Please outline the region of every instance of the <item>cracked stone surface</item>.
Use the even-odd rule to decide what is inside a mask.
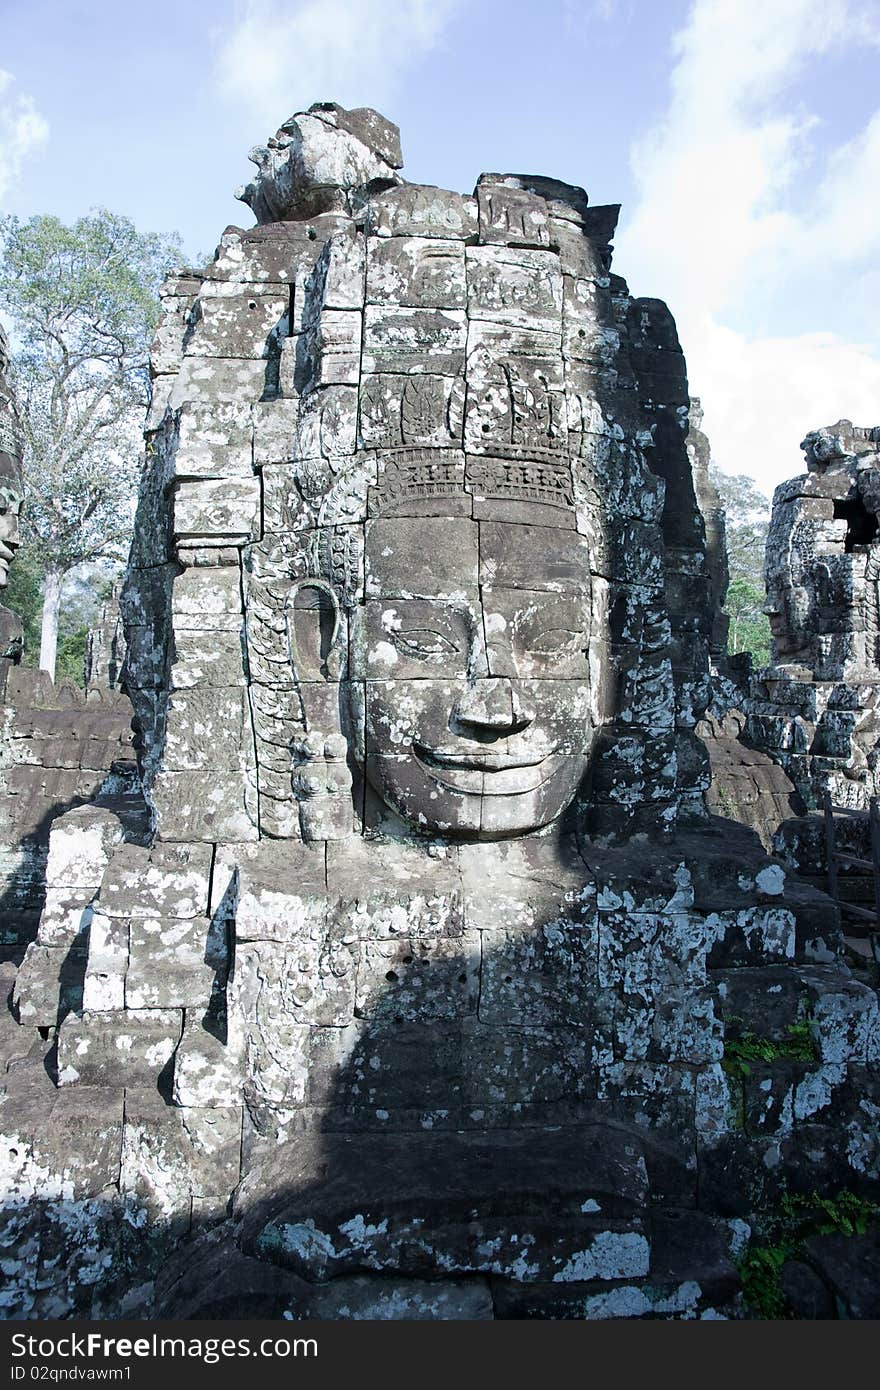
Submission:
[[[662,301],[634,298],[610,264],[618,207],[591,207],[584,191],[538,175],[482,174],[472,197],[402,180],[398,130],[375,112],[322,103],[294,116],[252,157],[258,173],[241,193],[257,225],[226,230],[211,264],[169,278],[152,357],[154,393],[135,535],[119,603],[147,826],[102,797],[51,822],[43,915],[11,990],[14,1018],[2,1030],[8,1204],[4,1234],[9,1316],[249,1316],[337,1318],[720,1317],[743,1311],[730,1238],[792,1183],[876,1189],[880,1027],[876,993],[842,964],[836,908],[767,854],[749,830],[713,819],[706,804],[710,761],[697,731],[711,693],[710,654],[722,644],[723,538],[674,321]],[[771,1056],[748,1077],[730,1066],[730,1050],[755,1034]],[[88,1123],[97,1138],[81,1164],[77,1138]]]

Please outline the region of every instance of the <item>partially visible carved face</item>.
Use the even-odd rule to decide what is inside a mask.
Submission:
[[[8,572],[16,551],[20,546],[19,520],[23,499],[22,492],[9,482],[0,485],[0,588],[5,588],[8,583]]]
[[[844,438],[830,429],[822,429],[808,433],[800,445],[806,456],[807,462],[824,466],[834,460],[846,457],[846,450]]]
[[[235,196],[249,205],[260,223],[317,216],[323,212],[347,211],[347,192],[378,178],[389,184],[401,181],[395,170],[380,153],[348,130],[337,128],[336,123],[307,112],[294,116],[263,146],[255,146],[248,155],[259,171],[249,183],[236,189]],[[388,124],[377,118],[383,127]]]
[[[572,529],[446,516],[383,518],[366,523],[366,600],[354,619],[348,707],[366,777],[383,800],[419,830],[491,838],[521,834],[555,820],[574,798],[600,724],[590,658],[592,598],[586,541]]]
[[[795,581],[793,567],[797,560],[796,552],[793,556],[790,545],[768,551],[766,573],[766,598],[762,609],[768,618],[776,659],[791,657],[799,651],[806,637],[804,626],[808,614],[809,598],[806,589]]]
[[[766,557],[766,600],[763,610],[769,617],[774,661],[812,666],[820,659],[821,638],[850,631],[855,601],[851,552],[847,550],[848,529],[853,521],[833,513],[837,503],[828,498],[808,502],[796,497],[776,506]],[[844,474],[842,490],[845,498],[850,482]],[[806,509],[819,505],[820,515]]]
[[[767,614],[776,660],[790,659],[800,656],[806,659],[808,641],[810,634],[806,631],[810,607],[809,593],[803,587],[773,586],[768,589],[766,601],[762,611]]]

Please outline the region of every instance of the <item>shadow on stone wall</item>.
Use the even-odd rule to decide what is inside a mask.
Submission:
[[[738,1119],[711,1132],[695,1112],[699,1077],[718,1077],[720,1048],[760,1016],[782,1038],[805,990],[817,990],[834,966],[801,968],[785,954],[768,963],[776,905],[764,902],[760,944],[738,920],[743,866],[768,862],[730,823],[714,822],[709,831],[673,846],[605,850],[555,865],[558,882],[542,899],[528,930],[482,939],[479,953],[454,937],[434,956],[400,942],[366,943],[394,949],[354,997],[355,1022],[265,1020],[268,1068],[254,1067],[244,1125],[231,1105],[171,1106],[171,1061],[151,1085],[54,1085],[51,1029],[7,1028],[10,1165],[27,1152],[0,1228],[11,1275],[2,1305],[10,1317],[166,1316],[171,1317],[678,1317],[737,1312],[739,1281],[730,1253],[730,1219],[746,1220],[791,1189],[833,1193],[843,1186],[878,1192],[869,1162],[861,1180],[846,1155],[860,1106],[878,1106],[880,1095],[864,1065],[844,1066],[835,1083],[818,1059],[756,1062],[741,1081]],[[616,910],[608,897],[598,928],[563,899],[572,873],[609,892],[623,876],[637,900]],[[826,899],[792,889],[788,900],[798,921],[791,942],[796,958],[837,920]],[[657,880],[669,886],[683,860],[701,865],[690,909],[643,913],[637,905]],[[828,1097],[811,1120],[792,1126],[784,1105],[793,1085],[827,1083]],[[216,974],[212,1008],[200,1012],[205,1035],[226,1050],[231,1037]],[[698,936],[708,894],[715,912],[734,901],[722,945]],[[639,1019],[660,1029],[631,1065],[600,1064],[607,1048],[639,1055]],[[334,1009],[335,992],[355,987],[331,971],[313,1008]],[[294,1097],[272,1089],[286,1064],[304,1088]],[[628,990],[608,991],[596,973],[599,958]],[[305,1034],[316,1044],[304,1066],[300,1045]]]

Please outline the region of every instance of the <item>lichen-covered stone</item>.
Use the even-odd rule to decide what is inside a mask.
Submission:
[[[842,964],[836,909],[739,827],[708,815],[710,760],[700,734],[729,738],[709,671],[722,646],[720,527],[675,324],[661,301],[635,298],[609,267],[617,207],[590,208],[584,191],[538,175],[484,174],[472,198],[402,182],[396,129],[376,113],[323,103],[291,118],[253,158],[259,174],[242,193],[259,225],[226,231],[210,266],[168,281],[154,356],[155,385],[135,534],[120,605],[127,641],[125,680],[135,711],[143,817],[74,811],[52,835],[45,912],[14,987],[20,1037],[4,1033],[4,1116],[19,1116],[24,1169],[4,1229],[15,1277],[7,1307],[19,1316],[524,1317],[722,1317],[742,1311],[725,1217],[746,1225],[791,1185],[875,1191],[880,1100],[877,994]],[[807,726],[828,713],[814,757],[833,763],[873,706],[843,690],[823,707],[814,681],[778,678],[765,719],[795,759],[807,757]],[[102,756],[66,736],[62,709],[38,701],[15,733],[8,800],[24,793],[55,748],[56,796]],[[50,1137],[60,1096],[81,1128],[94,1094],[109,1097],[79,1189]],[[804,495],[803,517],[824,524],[833,491],[826,482]]]
[[[772,643],[771,666],[755,674],[745,692],[718,691],[719,704],[736,700],[747,716],[743,732],[747,740],[772,758],[795,786],[798,798],[789,815],[820,804],[827,791],[836,806],[865,809],[876,791],[876,754],[880,733],[877,714],[878,633],[880,629],[877,532],[880,503],[880,431],[843,421],[808,434],[803,442],[808,472],[776,488],[767,545],[765,570]]]
[[[180,1037],[182,1022],[181,1010],[169,1009],[110,1010],[97,1013],[69,1014],[58,1031],[58,1084],[154,1086],[170,1062]]]

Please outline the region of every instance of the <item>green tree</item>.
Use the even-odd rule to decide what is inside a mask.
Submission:
[[[70,574],[64,588],[64,600],[59,614],[57,655],[55,672],[56,680],[66,676],[82,686],[84,682],[84,666],[85,646],[89,630],[95,624],[101,604],[109,597],[115,579],[119,579],[119,571],[103,562],[98,566],[86,566]],[[18,614],[23,624],[23,665],[33,667],[38,664],[44,575],[38,554],[26,543],[18,552],[11,568],[8,586],[3,593],[3,603]]]
[[[770,657],[770,633],[768,621],[763,611],[765,596],[763,587],[759,588],[748,578],[739,576],[730,581],[726,600],[725,609],[730,619],[728,649],[730,653],[746,651],[752,655],[755,665],[760,667],[768,664]]]
[[[24,665],[35,665],[40,642],[40,617],[42,605],[43,573],[39,559],[30,546],[25,543],[15,555],[14,563],[10,566],[8,584],[2,594],[2,603],[21,617],[23,629]]]
[[[13,356],[14,378],[24,428],[26,501],[23,522],[23,537],[43,575],[40,665],[54,677],[63,586],[72,571],[101,559],[123,559],[129,540],[141,448],[140,431],[149,396],[148,347],[158,316],[158,288],[170,268],[181,259],[178,237],[139,233],[128,218],[100,209],[68,226],[53,216],[34,216],[24,223],[12,216],[0,220],[0,298],[12,320],[17,349]]]
[[[770,660],[770,628],[763,607],[765,599],[764,556],[770,516],[770,501],[750,476],[729,474],[711,465],[710,476],[722,499],[726,516],[726,538],[730,579],[725,607],[730,620],[728,651],[732,654],[742,651],[750,652],[756,666],[765,666]]]
[[[59,628],[59,638],[56,665],[56,679],[68,678],[81,688],[84,684],[84,674],[85,654],[89,628],[81,625],[71,633],[64,635]]]

